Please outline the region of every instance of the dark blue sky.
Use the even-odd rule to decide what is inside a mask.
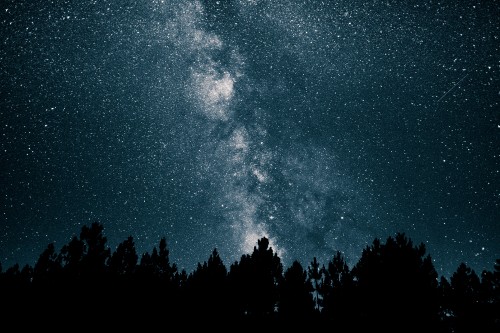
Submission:
[[[477,271],[492,270],[495,258],[500,258],[500,165],[500,6],[494,1],[226,1],[15,1],[3,1],[0,7],[0,210],[0,261],[5,268],[17,262],[33,264],[48,243],[54,242],[58,250],[85,225],[99,219],[112,248],[132,234],[139,253],[150,251],[165,235],[173,261],[189,272],[216,247],[227,265],[252,250],[258,238],[266,236],[288,266],[295,258],[307,265],[315,255],[324,264],[339,250],[345,254],[351,267],[375,237],[383,239],[402,231],[416,243],[425,243],[439,274],[449,276],[463,261]]]

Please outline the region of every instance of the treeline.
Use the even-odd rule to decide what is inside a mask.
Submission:
[[[98,320],[124,325],[139,320],[159,320],[170,325],[177,322],[224,327],[230,323],[251,327],[257,324],[286,328],[326,328],[330,331],[355,331],[376,329],[386,332],[500,332],[500,258],[496,262],[493,271],[483,271],[479,276],[469,267],[462,263],[450,278],[439,277],[423,244],[416,246],[403,233],[389,238],[383,244],[378,238],[363,250],[360,259],[351,269],[340,252],[335,253],[327,264],[322,265],[314,258],[306,267],[296,260],[286,270],[266,238],[260,238],[251,254],[246,254],[227,268],[215,248],[206,261],[189,274],[170,261],[166,239],[162,238],[158,246],[138,257],[132,236],[128,237],[112,252],[103,233],[103,225],[96,222],[82,228],[79,237],[75,236],[57,252],[53,244],[49,244],[33,267],[14,265],[3,271],[0,265],[1,318],[5,321],[13,316],[49,320],[68,319],[82,323]]]

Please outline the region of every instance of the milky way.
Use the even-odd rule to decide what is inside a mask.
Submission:
[[[4,267],[16,262],[33,264],[49,242],[62,247],[83,225],[99,219],[112,248],[132,234],[139,253],[151,250],[166,235],[173,261],[189,272],[216,247],[227,265],[252,251],[259,238],[266,237],[287,266],[296,258],[306,265],[315,257],[325,264],[339,249],[353,266],[364,248],[377,237],[382,239],[403,231],[416,243],[425,243],[439,273],[449,276],[462,261],[479,271],[492,268],[494,260],[500,256],[499,186],[500,10],[497,4],[472,1],[453,2],[339,1],[152,1],[130,2],[87,1],[60,4],[7,1],[1,5],[0,96],[2,173],[1,192],[0,261]]]

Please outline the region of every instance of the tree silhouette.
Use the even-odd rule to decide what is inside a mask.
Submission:
[[[166,238],[162,237],[159,244],[159,250],[155,247],[153,248],[151,256],[147,253],[143,254],[139,267],[140,273],[144,275],[149,278],[168,283],[173,282],[177,268],[176,264],[170,264],[169,253],[167,246]]]
[[[454,320],[453,330],[457,332],[470,332],[476,327],[477,323],[476,319],[478,315],[478,308],[480,289],[480,280],[476,273],[469,267],[465,263],[461,263],[454,274],[450,277],[451,293],[451,301]]]
[[[137,283],[137,290],[138,302],[143,303],[148,303],[155,299],[158,305],[154,306],[150,309],[140,308],[141,313],[147,312],[159,315],[163,312],[168,312],[172,314],[179,312],[179,288],[176,284],[177,268],[177,264],[170,264],[169,252],[165,236],[160,241],[158,249],[154,246],[151,255],[147,252],[142,255],[140,263],[137,269],[137,273],[136,277]],[[150,296],[155,294],[154,298]]]
[[[500,311],[498,295],[499,280],[495,276],[494,272],[484,270],[481,275],[481,282],[478,295],[477,310],[478,315],[476,327],[482,328],[483,331],[494,331],[496,325],[496,331],[500,331]]]
[[[281,281],[283,269],[280,258],[273,251],[269,246],[269,241],[265,236],[258,241],[258,247],[255,247],[251,257],[251,262],[253,270],[253,286],[254,296],[250,298],[250,305],[249,309],[251,314],[258,316],[262,315],[267,316],[272,315],[275,311],[278,296],[277,285]]]
[[[114,309],[113,313],[119,313],[121,316],[126,315],[126,316],[133,315],[134,307],[131,305],[138,302],[138,287],[135,278],[138,258],[132,236],[129,236],[128,238],[118,245],[116,249],[108,260],[108,270],[109,274],[108,289],[107,291],[111,298],[110,304]]]
[[[132,236],[129,236],[126,240],[119,244],[115,252],[111,256],[108,263],[109,269],[113,274],[124,277],[128,277],[135,273],[136,268],[138,259],[138,256],[136,252],[134,241]]]
[[[29,297],[31,290],[32,270],[31,266],[25,265],[21,270],[19,264],[15,263],[12,267],[7,268],[5,272],[1,274],[0,281],[0,288],[1,296],[0,300],[4,305],[2,308],[2,315],[5,319],[16,318],[14,316],[20,311],[31,309],[32,304]]]
[[[187,297],[188,301],[191,306],[191,311],[196,317],[208,320],[215,318],[218,314],[227,312],[229,304],[227,297],[227,270],[222,261],[216,249],[214,249],[207,262],[202,264],[198,263],[197,269],[187,278]]]
[[[281,318],[287,321],[294,321],[299,320],[303,321],[308,320],[312,320],[312,317],[315,310],[315,305],[312,294],[313,290],[313,287],[307,273],[296,259],[289,268],[285,271],[284,276],[279,289],[280,293],[279,304],[279,313]]]
[[[491,319],[493,327],[493,331],[497,332],[500,331],[500,258],[497,258],[494,265],[494,270],[491,277],[492,281],[492,293],[489,298],[487,295],[485,298],[488,299],[488,303],[489,313],[491,313],[490,319]]]
[[[64,272],[67,278],[71,278],[75,279],[79,277],[82,268],[81,263],[86,251],[85,243],[81,240],[74,236],[68,244],[63,246],[60,253],[60,260],[64,268]]]
[[[438,286],[438,291],[439,315],[440,321],[442,325],[447,331],[451,330],[453,317],[452,302],[452,289],[450,283],[443,275],[440,279]]]
[[[278,285],[282,278],[283,269],[280,258],[273,251],[269,246],[269,240],[265,237],[258,240],[258,246],[254,248],[252,255],[243,255],[239,263],[236,263],[231,266],[229,276],[233,297],[232,302],[235,306],[236,313],[233,314],[238,317],[244,316],[260,320],[268,319],[274,317],[278,299]]]
[[[93,222],[90,227],[83,226],[80,235],[80,240],[85,243],[85,253],[81,260],[82,270],[83,274],[95,277],[103,274],[106,270],[106,263],[110,256],[110,250],[107,246],[107,239],[103,234],[103,225],[97,222]]]
[[[324,269],[323,270],[325,277],[322,288],[324,296],[323,297],[323,316],[329,321],[333,321],[338,326],[345,327],[351,322],[354,311],[356,311],[353,301],[355,298],[355,293],[353,277],[345,260],[340,251],[337,251],[334,257],[328,262],[328,268]]]
[[[395,238],[389,237],[384,245],[376,238],[372,246],[364,249],[360,259],[353,269],[354,278],[357,282],[357,301],[360,323],[369,323],[378,327],[383,327],[390,331],[411,330],[415,331],[426,330],[437,326],[439,312],[437,295],[437,274],[433,266],[430,256],[425,256],[425,248],[424,243],[414,247],[412,241],[406,238],[404,234],[398,233]]]
[[[315,305],[315,309],[319,311],[322,304],[322,294],[320,287],[322,284],[323,270],[321,269],[316,257],[314,257],[313,260],[308,267],[308,278],[312,285],[313,291],[313,298]]]
[[[61,261],[61,257],[56,253],[54,244],[50,243],[40,256],[38,260],[35,264],[33,272],[33,284],[42,288],[47,288],[54,287],[53,284],[57,283],[57,279],[61,272],[62,268]]]
[[[342,332],[376,329],[386,332],[500,332],[500,259],[496,260],[493,271],[483,271],[480,277],[464,263],[460,264],[449,280],[443,277],[438,281],[431,257],[427,255],[423,244],[416,246],[403,233],[388,238],[385,244],[376,239],[364,249],[359,260],[350,271],[341,252],[336,252],[325,268],[314,257],[306,271],[297,259],[283,272],[281,260],[269,245],[267,237],[259,239],[251,254],[244,254],[227,269],[215,248],[208,259],[189,274],[184,269],[179,272],[175,263],[171,262],[166,239],[162,237],[158,246],[143,254],[139,263],[132,235],[120,243],[111,255],[100,223],[82,227],[80,237],[75,236],[57,253],[54,244],[49,244],[33,266],[15,264],[4,271],[0,268],[0,301],[3,305],[2,320],[21,316],[37,323],[49,322],[53,318],[67,322],[94,325],[102,322],[129,329],[135,318],[137,324],[157,323],[159,319],[169,322],[187,318],[220,329],[221,319],[233,323],[232,329],[297,329],[297,324],[306,325],[309,330],[328,329]]]

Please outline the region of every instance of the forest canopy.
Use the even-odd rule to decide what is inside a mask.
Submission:
[[[277,324],[308,323],[312,326],[328,325],[342,329],[366,329],[385,326],[387,331],[416,331],[429,330],[443,332],[497,331],[500,327],[499,295],[500,287],[500,258],[491,271],[484,271],[479,275],[463,262],[450,278],[439,277],[424,244],[415,245],[403,232],[390,236],[383,242],[378,239],[364,249],[358,262],[352,267],[348,266],[342,253],[337,251],[328,263],[320,264],[316,258],[305,264],[296,260],[288,267],[283,267],[282,261],[265,237],[259,239],[252,253],[242,255],[240,259],[226,267],[215,247],[206,260],[190,273],[180,269],[170,259],[167,241],[164,236],[152,250],[139,256],[131,235],[112,250],[108,247],[103,224],[95,222],[88,226],[83,226],[79,236],[75,236],[57,252],[53,243],[48,244],[33,267],[29,265],[22,267],[16,264],[3,271],[0,264],[0,290],[4,307],[17,314],[47,315],[55,309],[75,318],[92,314],[93,318],[111,319],[105,315],[112,308],[122,315],[142,316],[161,313],[167,318],[199,318],[212,323],[214,318],[221,317],[240,322]],[[143,307],[153,300],[160,300],[158,307]],[[8,319],[8,311],[2,314]]]

